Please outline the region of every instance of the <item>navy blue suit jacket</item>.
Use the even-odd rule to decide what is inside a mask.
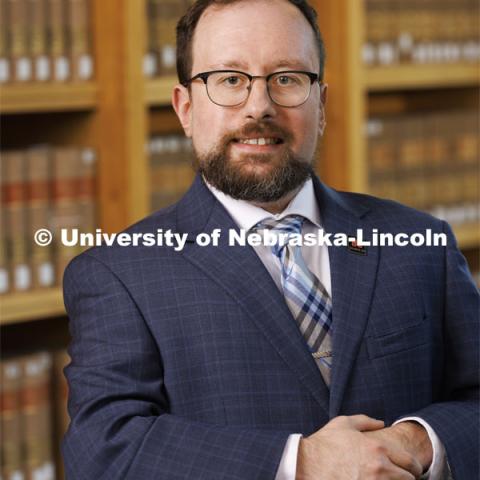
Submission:
[[[313,179],[325,231],[353,234],[357,229],[412,233],[430,229],[448,234],[449,247],[368,248],[365,256],[343,247],[329,247],[334,318],[333,341],[334,358],[331,387],[328,391],[278,288],[252,248],[228,245],[225,233],[218,247],[200,247],[193,241],[198,233],[238,228],[198,175],[190,190],[179,203],[154,214],[128,229],[128,233],[155,232],[160,229],[189,234],[189,241],[180,253],[168,247],[102,247],[92,249],[72,260],[64,276],[64,296],[73,339],[69,350],[73,360],[66,370],[70,390],[69,409],[72,421],[62,446],[68,479],[136,479],[273,480],[289,433],[312,434],[337,415],[365,414],[389,423],[407,414],[425,418],[443,441],[455,480],[473,480],[478,472],[479,405],[478,400],[479,352],[479,295],[448,225],[430,216],[391,202],[363,195],[337,192]]]

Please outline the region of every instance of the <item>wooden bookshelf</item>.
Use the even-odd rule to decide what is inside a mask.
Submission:
[[[478,64],[470,63],[472,64],[452,64],[430,65],[407,65],[387,67],[381,67],[365,68],[365,88],[369,91],[417,90],[422,89],[455,88],[476,86],[480,86],[480,69]]]
[[[470,223],[468,224],[456,226],[454,224],[453,228],[458,244],[460,248],[466,250],[474,248],[478,248],[480,244],[480,224],[476,223]]]
[[[171,98],[172,90],[174,86],[178,81],[176,76],[167,76],[169,77],[154,79],[146,81],[145,90],[145,101],[147,105],[152,106],[171,106]]]
[[[0,325],[5,325],[25,322],[58,316],[65,315],[62,291],[60,288],[45,289],[47,290],[7,294],[0,297]]]
[[[156,79],[144,79],[141,66],[144,53],[143,35],[147,30],[144,3],[133,0],[103,0],[92,2],[96,82],[72,84],[68,83],[9,85],[0,88],[0,113],[7,117],[34,112],[46,117],[52,112],[67,112],[87,111],[87,116],[75,116],[48,130],[48,138],[59,137],[63,143],[76,142],[94,147],[98,152],[98,198],[100,225],[105,231],[118,231],[149,213],[148,162],[145,152],[145,144],[151,131],[170,133],[181,129],[171,107],[171,89],[177,80],[175,76]],[[373,102],[371,96],[376,92],[384,92],[392,101],[382,101],[387,109],[392,102],[399,111],[405,107],[402,98],[393,96],[404,90],[421,95],[428,89],[454,89],[480,86],[478,65],[434,65],[418,66],[406,65],[390,68],[367,68],[361,62],[365,23],[364,2],[344,0],[329,2],[314,0],[319,16],[320,25],[326,41],[328,54],[326,81],[329,85],[327,109],[327,132],[322,151],[320,173],[324,181],[338,189],[368,192],[367,142],[363,128]],[[64,313],[60,290],[9,295],[0,298],[2,318],[1,325],[58,315]],[[479,224],[455,229],[461,248],[477,248],[480,244]],[[49,127],[57,120],[49,119]]]
[[[148,30],[144,0],[93,0],[91,4],[95,67],[95,81],[84,83],[7,84],[0,87],[0,110],[4,138],[14,138],[15,145],[26,146],[39,139],[57,144],[91,146],[98,152],[97,193],[99,225],[106,232],[119,231],[148,214],[150,209],[149,164],[145,149],[150,133],[169,134],[182,131],[171,105],[171,91],[177,80],[175,76],[151,79],[143,78],[142,63],[145,52],[145,34]],[[426,94],[435,91],[437,96],[429,102],[448,107],[464,107],[477,103],[480,75],[479,66],[474,64],[411,65],[383,68],[368,68],[362,62],[362,48],[365,35],[365,2],[346,0],[327,1],[311,0],[317,11],[328,54],[326,76],[328,91],[326,136],[323,140],[319,172],[323,181],[338,189],[368,193],[368,174],[367,141],[363,129],[369,115],[387,113],[400,114],[412,108],[424,106]],[[33,343],[44,345],[59,334],[59,324],[63,323],[65,313],[61,288],[0,295],[0,335],[22,337],[22,345]],[[459,246],[478,259],[480,243],[480,224],[468,224],[454,227]],[[10,350],[15,351],[17,345],[10,343]],[[457,92],[469,90],[458,98]]]
[[[91,110],[97,107],[98,95],[98,90],[97,86],[94,82],[82,83],[55,83],[54,82],[39,84],[13,84],[0,88],[0,113],[4,114],[34,112],[47,112]]]
[[[410,111],[427,111],[442,106],[446,108],[470,108],[478,103],[480,80],[480,65],[473,63],[422,65],[403,65],[387,67],[367,67],[362,60],[362,50],[366,34],[365,3],[361,1],[340,0],[335,2],[322,2],[318,0],[315,4],[327,50],[326,81],[329,85],[327,108],[327,129],[321,152],[320,173],[326,182],[339,189],[369,193],[368,171],[369,165],[367,155],[368,145],[364,127],[370,115],[387,114],[400,114]],[[474,223],[454,228],[460,248],[467,250],[480,248],[480,224]]]

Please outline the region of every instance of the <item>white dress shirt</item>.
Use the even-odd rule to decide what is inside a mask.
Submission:
[[[303,223],[302,234],[314,233],[321,228],[321,216],[314,192],[313,181],[309,179],[285,209],[279,214],[275,215],[246,201],[233,199],[206,182],[207,187],[225,208],[240,228],[248,231],[259,222],[267,218],[280,219],[288,215],[301,215],[308,220]],[[319,279],[334,302],[332,295],[330,265],[327,245],[315,246],[302,245],[301,252],[307,266]],[[422,478],[433,480],[441,480],[444,471],[446,460],[445,450],[438,437],[429,424],[422,419],[415,417],[408,417],[395,422],[411,420],[419,422],[427,431],[433,448],[433,460],[429,469]],[[302,436],[301,434],[291,434],[287,440],[275,480],[295,480],[299,442]],[[253,248],[268,271],[282,294],[280,260],[272,252],[269,246],[260,245]]]

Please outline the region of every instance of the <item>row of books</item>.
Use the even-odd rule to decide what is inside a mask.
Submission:
[[[90,0],[0,0],[0,83],[87,81],[94,76],[94,66],[92,50],[92,34],[90,8]]]
[[[152,77],[168,75],[174,75],[176,72],[176,25],[178,21],[187,10],[194,0],[146,0],[146,16],[147,20],[146,41],[146,52],[144,59],[143,69],[145,77]]]
[[[72,229],[77,228],[83,232],[93,232],[95,228],[95,172],[96,154],[91,148],[35,146],[24,150],[3,151],[0,157],[1,182],[0,227],[0,293],[50,287],[61,284],[63,270],[72,257],[80,253],[82,247],[70,247],[62,245],[60,232],[62,228]],[[52,242],[47,245],[47,233],[37,234],[40,229],[47,229],[53,236]]]
[[[380,65],[385,66],[406,63],[422,64],[431,63],[478,62],[480,58],[480,8],[477,0],[366,0],[366,40],[363,50],[363,60],[366,65]]]
[[[192,167],[192,145],[190,140],[181,135],[168,135],[162,136],[158,135],[151,138],[148,144],[148,150],[150,158],[151,196],[151,207],[153,211],[171,204],[177,201],[186,191],[192,183],[194,176],[194,171]]]
[[[67,408],[68,387],[62,369],[70,362],[66,350],[58,351],[44,351],[0,359],[1,378],[0,383],[1,415],[1,428],[2,432],[0,473],[2,480],[53,480],[61,478],[62,471],[59,448],[61,438],[68,427],[69,422]]]
[[[392,117],[385,116],[370,119],[367,126],[370,191],[375,195],[396,200],[400,202],[422,210],[427,210],[455,224],[480,221],[479,201],[480,201],[479,169],[480,163],[479,118],[477,110],[454,110],[419,114],[408,114]]]

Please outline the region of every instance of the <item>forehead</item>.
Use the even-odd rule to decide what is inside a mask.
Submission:
[[[201,17],[195,30],[192,49],[193,57],[193,74],[212,69],[229,68],[244,69],[254,74],[265,73],[277,68],[318,70],[319,66],[318,52],[312,27],[299,9],[285,0],[247,0],[228,5],[215,5],[208,8]]]

